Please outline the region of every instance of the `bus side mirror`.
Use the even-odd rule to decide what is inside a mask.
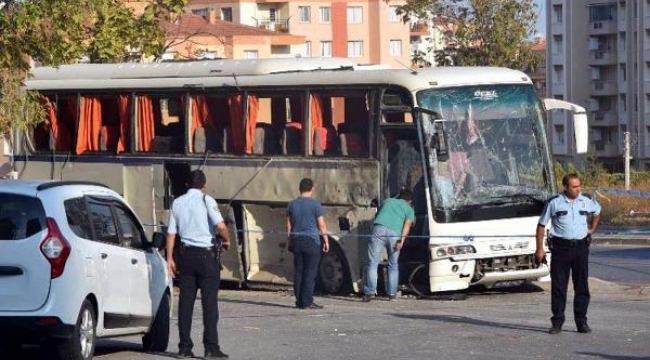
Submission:
[[[447,161],[449,158],[448,141],[448,137],[445,131],[441,122],[436,122],[436,132],[432,136],[430,143],[431,148],[436,150],[437,159],[440,161]]]
[[[161,250],[165,247],[166,243],[166,236],[164,233],[160,232],[154,232],[151,247],[156,249]]]
[[[586,113],[573,113],[574,128],[576,145],[576,153],[581,154],[587,153],[588,149],[588,122]]]

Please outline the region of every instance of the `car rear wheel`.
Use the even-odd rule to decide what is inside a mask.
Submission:
[[[88,360],[92,359],[94,352],[96,340],[96,319],[94,307],[88,299],[83,301],[78,318],[72,337],[62,342],[58,346],[59,357],[63,360]]]
[[[153,322],[149,331],[142,338],[143,350],[149,352],[163,352],[167,349],[169,341],[170,310],[170,296],[166,293],[162,299]]]

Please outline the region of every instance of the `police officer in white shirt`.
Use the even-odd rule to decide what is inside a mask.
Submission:
[[[587,323],[587,311],[590,299],[590,294],[588,284],[588,258],[591,236],[596,230],[600,220],[600,205],[594,200],[581,193],[581,183],[579,177],[575,174],[566,174],[562,180],[564,191],[548,201],[539,220],[536,235],[537,246],[535,256],[538,263],[544,262],[545,256],[543,240],[546,225],[551,220],[551,227],[548,242],[552,250],[551,273],[551,304],[552,312],[550,334],[557,334],[561,332],[565,318],[564,313],[566,305],[568,282],[571,273],[575,293],[573,306],[575,322],[579,333],[590,333],[591,329]],[[591,227],[588,223],[588,216],[592,216]]]
[[[197,289],[201,289],[204,331],[203,336],[205,358],[210,359],[229,357],[220,350],[217,327],[219,315],[217,298],[220,281],[220,266],[215,245],[212,240],[215,235],[215,229],[222,238],[222,248],[227,251],[229,244],[229,235],[227,227],[219,211],[215,200],[203,192],[206,182],[205,174],[200,170],[194,170],[189,175],[188,183],[189,189],[186,194],[176,199],[171,206],[168,224],[168,232],[166,245],[168,266],[171,274],[178,277],[180,291],[178,316],[179,320],[179,358],[194,358],[192,351],[191,327],[194,305],[197,293]],[[174,260],[174,245],[178,233],[181,242],[177,265]]]

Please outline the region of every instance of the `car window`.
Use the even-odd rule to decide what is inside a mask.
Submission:
[[[3,193],[0,193],[0,241],[7,240],[19,240],[27,238],[37,233],[46,228],[46,219],[44,210],[41,201],[37,198],[29,196]]]
[[[123,241],[123,245],[132,248],[141,249],[144,235],[140,227],[134,217],[125,209],[119,206],[116,206],[115,209],[122,236]]]
[[[93,239],[92,230],[92,225],[89,218],[86,206],[86,202],[83,197],[65,200],[64,204],[65,211],[68,224],[72,231],[79,237],[86,239]]]
[[[87,204],[91,220],[93,231],[94,229],[95,239],[98,241],[115,244],[120,244],[116,228],[114,217],[109,204],[95,202],[90,200]]]

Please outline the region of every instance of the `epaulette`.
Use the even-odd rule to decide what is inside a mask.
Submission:
[[[581,193],[581,195],[582,195],[589,199],[593,199],[592,194],[588,193]]]
[[[556,195],[548,199],[547,202],[549,202],[555,199],[560,197],[559,193],[558,195]]]

